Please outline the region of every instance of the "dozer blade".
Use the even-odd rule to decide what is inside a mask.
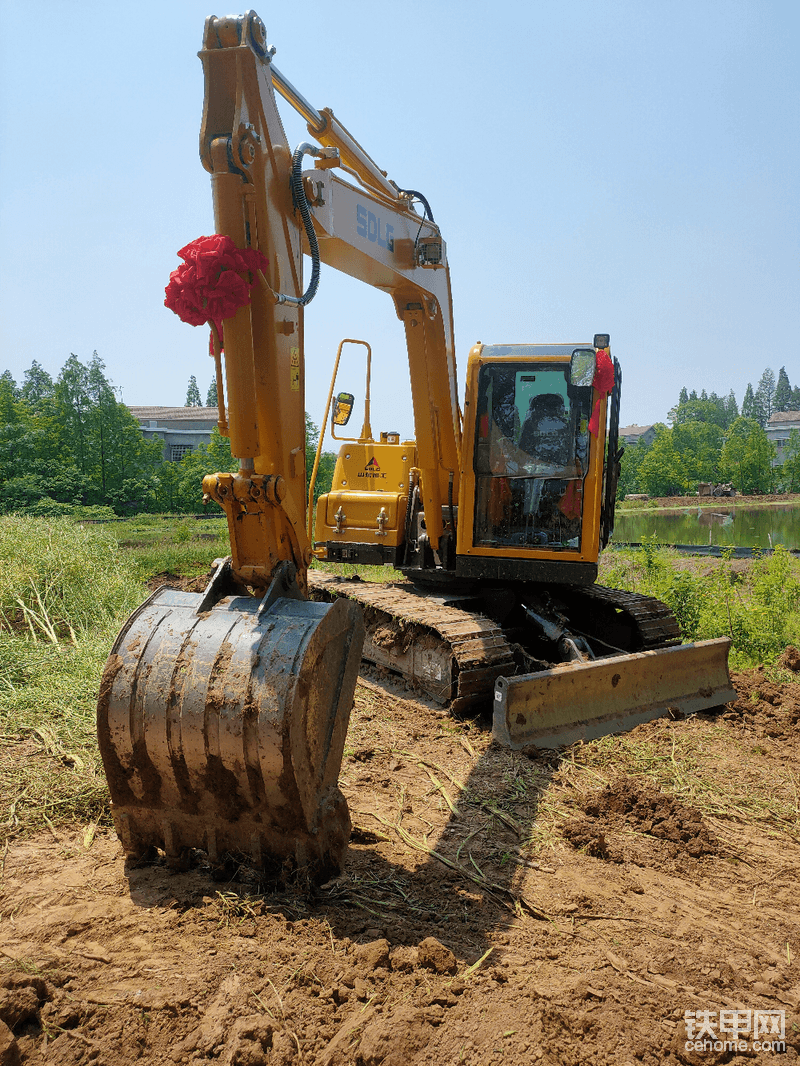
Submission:
[[[114,823],[128,857],[144,857],[154,848],[164,849],[171,865],[182,865],[190,848],[204,849],[214,864],[229,855],[246,857],[254,865],[277,870],[299,869],[320,881],[340,871],[351,828],[347,804],[337,784],[365,630],[358,606],[342,599],[330,605],[279,596],[268,608],[249,596],[226,597],[207,610],[205,597],[162,588],[131,616],[118,637],[105,668],[98,705],[98,739],[111,794]]]
[[[674,647],[600,659],[589,663],[572,664],[538,673],[498,679],[495,688],[493,738],[503,745],[517,750],[527,747],[556,748],[630,729],[638,724],[666,715],[683,716],[724,704],[737,698],[731,685],[727,662],[731,640],[721,638]]]

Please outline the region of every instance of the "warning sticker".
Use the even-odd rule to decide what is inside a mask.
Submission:
[[[290,349],[290,385],[291,391],[300,391],[300,357],[299,348],[295,347]]]

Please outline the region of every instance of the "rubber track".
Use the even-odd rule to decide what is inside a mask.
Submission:
[[[343,595],[398,622],[401,628],[416,627],[435,632],[452,651],[455,664],[455,692],[451,694],[450,705],[454,713],[491,701],[496,677],[517,674],[514,653],[500,626],[484,615],[441,604],[427,596],[397,584],[347,581],[320,571],[309,570],[308,577],[310,598],[330,600]],[[638,630],[642,650],[652,650],[680,645],[681,636],[677,620],[668,606],[655,598],[596,585],[589,588],[569,588],[573,597],[586,600],[586,611],[591,611],[592,603],[622,611]]]
[[[449,701],[452,712],[457,713],[473,705],[491,701],[495,678],[516,673],[516,665],[512,648],[498,625],[486,616],[437,603],[427,596],[390,583],[366,583],[336,580],[335,576],[312,570],[308,572],[309,592],[312,599],[326,599],[344,596],[390,617],[404,628],[413,626],[435,632],[450,649],[454,659],[454,690]]]
[[[588,588],[579,590],[579,595],[589,600],[619,609],[630,618],[638,631],[642,642],[642,650],[652,650],[680,645],[682,641],[680,630],[677,620],[671,609],[665,603],[654,598],[635,593],[595,585]]]

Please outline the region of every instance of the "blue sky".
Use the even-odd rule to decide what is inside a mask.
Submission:
[[[767,366],[786,367],[792,385],[800,384],[796,338],[800,268],[800,63],[800,3],[765,0],[527,0],[407,2],[401,5],[312,1],[258,7],[282,73],[318,108],[328,105],[398,184],[425,192],[447,242],[453,289],[457,356],[462,372],[472,343],[583,341],[607,331],[624,370],[623,423],[664,420],[682,385],[741,396]],[[163,306],[163,290],[180,246],[212,229],[211,193],[196,150],[204,88],[198,52],[206,15],[229,13],[205,0],[106,3],[42,1],[31,12],[1,0],[5,28],[0,55],[0,120],[3,138],[0,202],[2,358],[18,382],[34,358],[55,376],[72,351],[86,362],[96,349],[128,404],[181,405],[192,373],[205,396],[212,370],[205,331],[185,325]],[[364,338],[374,349],[373,428],[413,433],[402,330],[386,296],[326,268],[318,295],[306,313],[307,409],[320,422],[336,345],[343,336]],[[308,138],[304,126],[287,105],[282,108],[291,145]],[[362,391],[361,369],[353,366],[339,385]]]

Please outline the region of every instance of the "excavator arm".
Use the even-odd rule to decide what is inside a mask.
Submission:
[[[279,560],[292,559],[302,588],[310,555],[304,516],[304,387],[303,312],[315,293],[320,261],[390,294],[406,333],[417,443],[417,460],[431,543],[437,548],[443,534],[442,504],[458,485],[461,433],[453,334],[452,303],[445,245],[436,223],[413,210],[414,195],[401,192],[328,109],[315,110],[275,67],[261,20],[252,12],[240,18],[208,19],[202,53],[206,88],[200,148],[203,164],[211,174],[217,232],[231,237],[238,248],[258,248],[269,260],[250,302],[224,323],[225,386],[232,452],[241,461],[238,474],[207,477],[203,491],[227,511],[235,577],[249,585],[266,586]],[[276,105],[275,88],[306,118],[309,132],[319,147],[307,144],[291,152]],[[302,276],[304,250],[312,259],[312,279],[304,294]],[[317,156],[314,170],[300,171],[305,155]]]

